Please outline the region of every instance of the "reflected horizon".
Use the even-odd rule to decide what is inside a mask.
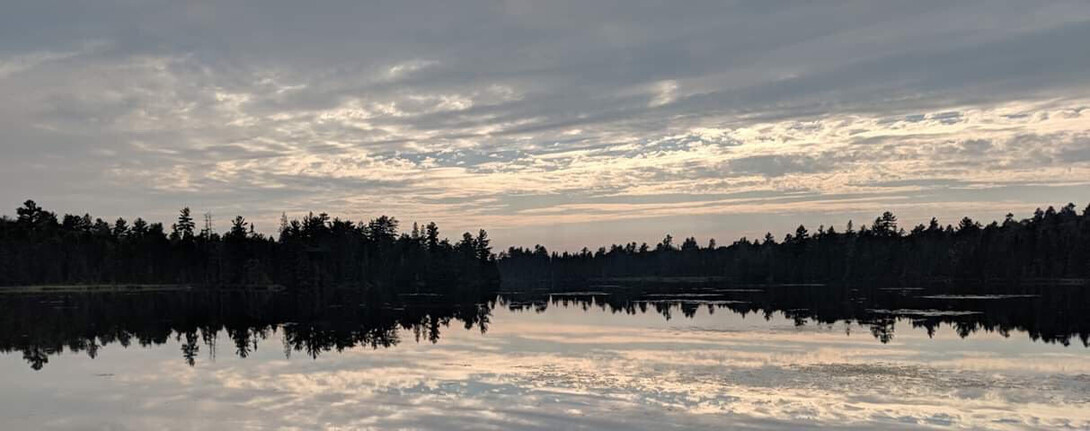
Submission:
[[[337,290],[309,293],[201,289],[157,292],[37,293],[7,293],[0,296],[0,309],[5,310],[0,327],[0,353],[21,355],[35,371],[47,366],[50,357],[64,353],[83,353],[94,359],[101,348],[110,345],[149,347],[178,341],[184,361],[192,367],[202,355],[213,360],[222,350],[217,341],[227,339],[233,354],[244,359],[260,344],[280,341],[285,358],[300,354],[316,359],[323,354],[359,347],[388,348],[406,341],[438,343],[444,332],[458,327],[486,334],[496,311],[543,314],[558,309],[574,309],[590,314],[659,316],[662,320],[693,319],[700,311],[712,318],[726,314],[757,322],[788,321],[795,327],[838,327],[847,335],[864,331],[884,345],[907,331],[924,333],[929,338],[945,328],[963,339],[983,333],[1026,338],[1040,343],[1090,347],[1090,316],[1084,304],[1090,304],[1083,289],[1061,286],[964,286],[867,288],[813,285],[722,286],[698,285],[679,289],[675,286],[646,285],[549,292],[503,290],[471,297],[454,297],[431,294],[407,294],[385,299],[368,298],[356,292]]]
[[[814,286],[692,286],[683,293],[665,294],[654,288],[596,288],[556,294],[504,291],[458,301],[433,295],[407,295],[374,303],[350,293],[230,292],[194,291],[3,296],[0,375],[14,390],[0,392],[0,413],[16,429],[163,429],[183,422],[195,428],[344,428],[519,429],[597,428],[604,429],[720,429],[725,425],[746,429],[961,427],[1011,429],[1090,426],[1090,351],[1083,341],[1088,327],[1077,304],[1086,303],[1078,289],[1044,287],[943,289],[947,297],[936,298],[927,290]]]
[[[164,429],[182,422],[193,428],[235,428],[616,429],[749,429],[954,427],[1012,429],[1090,426],[1090,354],[1085,294],[1080,289],[1054,286],[901,288],[816,286],[593,286],[557,293],[504,290],[457,298],[425,293],[373,299],[352,291],[287,292],[210,290],[0,295],[0,378],[14,389],[0,392],[0,415],[15,429]]]

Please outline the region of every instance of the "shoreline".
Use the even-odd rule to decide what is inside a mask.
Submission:
[[[18,286],[0,286],[0,294],[31,293],[83,293],[106,292],[156,292],[202,290],[250,290],[273,291],[283,290],[284,286],[276,285],[230,286],[224,286],[213,288],[184,284],[87,284],[85,285],[40,285]]]

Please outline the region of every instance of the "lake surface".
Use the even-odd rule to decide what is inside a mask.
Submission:
[[[919,288],[796,286],[699,287],[684,288],[595,288],[561,294],[502,292],[466,302],[422,295],[377,303],[342,293],[192,292],[0,295],[0,423],[3,429],[355,429],[359,428],[504,429],[795,429],[811,427],[856,428],[1090,428],[1090,290],[1084,287],[1040,286],[1001,289],[951,286]]]

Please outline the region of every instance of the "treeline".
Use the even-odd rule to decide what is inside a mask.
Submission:
[[[257,232],[241,215],[232,220],[230,228],[221,235],[213,230],[210,214],[205,217],[204,228],[199,230],[189,208],[184,208],[168,231],[161,223],[150,223],[138,217],[130,223],[121,217],[112,223],[86,215],[57,215],[28,200],[17,212],[16,218],[0,217],[0,286],[66,284],[181,284],[218,287],[227,286],[280,285],[294,288],[351,287],[395,291],[473,289],[498,284],[498,272],[487,234],[483,229],[476,236],[467,232],[455,243],[441,237],[434,222],[422,227],[414,224],[410,233],[399,233],[399,221],[386,215],[360,224],[315,213],[293,221],[283,216],[278,236],[272,237]]]
[[[1090,205],[1079,214],[1074,203],[1058,209],[1036,210],[1031,218],[1017,220],[1010,214],[1002,221],[984,225],[965,216],[957,225],[942,225],[935,219],[907,230],[898,225],[896,216],[886,211],[870,225],[855,226],[849,221],[843,230],[821,226],[814,232],[802,225],[778,242],[770,233],[761,239],[742,238],[727,246],[717,246],[714,240],[702,247],[695,238],[686,238],[679,246],[669,234],[657,245],[631,243],[572,253],[551,253],[539,244],[531,249],[512,247],[500,254],[499,267],[505,282],[560,287],[589,280],[632,279],[660,280],[664,277],[711,277],[737,283],[817,283],[862,282],[905,283],[933,280],[957,279],[1021,281],[1069,279],[1073,282],[1085,282],[1090,276]]]
[[[236,217],[223,235],[214,231],[209,217],[201,230],[187,207],[167,230],[161,223],[120,219],[111,223],[85,215],[57,215],[28,200],[13,218],[0,216],[0,286],[60,284],[183,284],[209,286],[281,285],[294,288],[353,287],[393,292],[472,289],[506,283],[561,287],[593,280],[628,279],[660,280],[666,277],[702,277],[737,283],[815,283],[860,282],[903,283],[952,279],[1022,281],[1072,279],[1071,283],[1090,279],[1090,205],[1080,213],[1073,204],[1036,211],[1032,217],[1017,221],[1010,213],[1005,220],[985,225],[965,217],[956,225],[942,225],[936,220],[905,230],[890,211],[857,228],[850,222],[842,229],[820,226],[814,232],[802,225],[779,241],[770,234],[761,239],[742,238],[725,247],[686,238],[678,245],[669,234],[657,245],[631,243],[577,252],[551,253],[540,245],[530,249],[514,247],[494,256],[486,231],[464,234],[456,243],[440,237],[437,225],[413,226],[410,232],[399,232],[398,220],[384,216],[360,224],[314,213],[297,220],[283,219],[277,236],[259,234],[242,216]]]

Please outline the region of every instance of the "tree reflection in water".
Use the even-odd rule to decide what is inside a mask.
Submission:
[[[942,325],[950,325],[962,339],[982,330],[1002,334],[1025,333],[1034,340],[1069,345],[1073,340],[1090,347],[1090,293],[1078,286],[1036,286],[994,287],[945,285],[931,288],[900,288],[778,285],[774,286],[645,286],[633,287],[612,286],[600,292],[549,293],[545,292],[477,292],[460,296],[417,294],[372,299],[355,290],[327,290],[316,292],[224,291],[196,290],[181,291],[26,294],[2,294],[0,302],[0,352],[19,352],[36,371],[48,363],[49,357],[63,351],[84,352],[93,359],[101,346],[112,344],[150,346],[178,340],[184,361],[192,367],[203,354],[215,358],[218,335],[226,333],[237,356],[246,358],[265,340],[280,336],[286,357],[297,351],[316,359],[323,353],[361,347],[388,348],[408,339],[438,343],[443,329],[454,325],[486,333],[494,307],[544,314],[551,307],[575,307],[594,312],[637,314],[655,312],[666,319],[691,318],[702,308],[713,314],[725,311],[743,315],[761,315],[767,320],[780,313],[798,325],[850,322],[868,326],[872,335],[883,344],[893,340],[896,324],[907,322],[932,334]]]

